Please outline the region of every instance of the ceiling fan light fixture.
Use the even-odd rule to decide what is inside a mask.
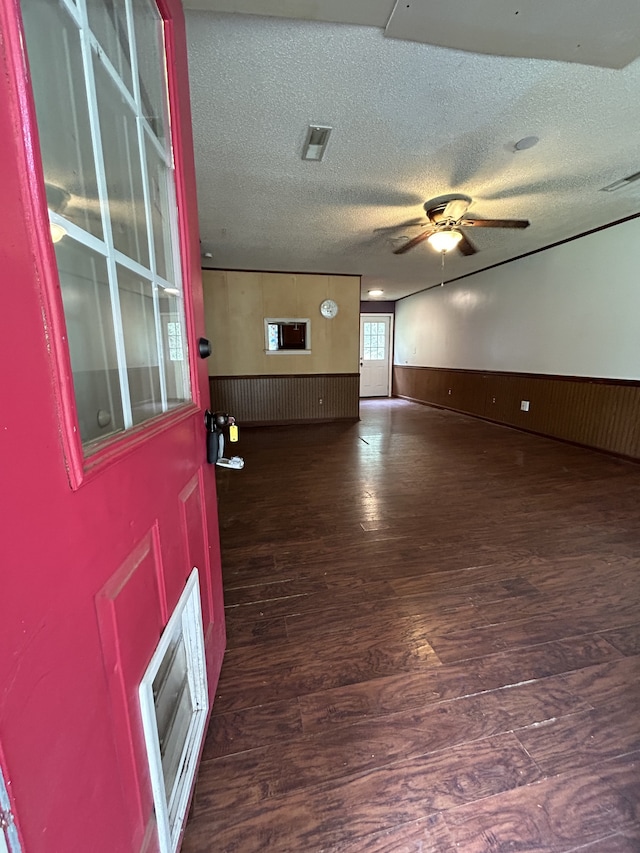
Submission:
[[[302,160],[320,161],[324,155],[332,128],[327,126],[311,125],[308,129],[303,149]]]
[[[430,235],[427,239],[432,248],[441,253],[445,253],[450,251],[455,248],[463,236],[461,232],[454,229],[444,229],[436,231]]]

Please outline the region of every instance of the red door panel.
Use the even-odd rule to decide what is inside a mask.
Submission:
[[[148,774],[145,765],[144,745],[137,736],[134,724],[138,699],[136,686],[144,674],[148,661],[148,649],[154,647],[162,631],[163,623],[159,589],[162,585],[162,573],[159,558],[157,528],[153,528],[95,597],[113,733],[121,783],[129,795],[125,798],[134,825],[137,829],[133,849],[137,849],[142,841],[142,831],[152,807]]]
[[[4,323],[0,339],[0,449],[2,468],[2,594],[0,598],[0,755],[25,853],[139,853],[143,847],[158,849],[153,828],[153,807],[137,700],[138,683],[194,564],[199,567],[204,615],[209,693],[213,696],[225,646],[214,470],[206,464],[203,410],[208,400],[207,363],[197,358],[196,339],[204,333],[184,26],[180,0],[164,0],[160,11],[167,17],[169,85],[171,98],[180,232],[193,402],[115,439],[88,460],[84,461],[78,435],[61,297],[48,225],[44,185],[17,2],[0,0],[0,178],[3,189],[3,233],[0,250]]]

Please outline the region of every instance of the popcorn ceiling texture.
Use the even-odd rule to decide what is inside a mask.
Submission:
[[[474,198],[469,212],[485,218],[528,218],[532,226],[525,231],[466,229],[479,251],[473,257],[446,256],[446,279],[472,272],[640,211],[640,186],[612,194],[599,191],[604,185],[640,169],[638,145],[640,130],[640,60],[620,70],[541,60],[492,57],[386,38],[379,27],[192,11],[186,11],[202,248],[214,256],[207,264],[218,268],[362,274],[362,292],[380,285],[391,300],[441,281],[441,259],[425,243],[403,256],[393,256],[394,237],[415,236],[419,229],[409,227],[393,232],[375,231],[423,216],[422,202],[448,192],[462,192]],[[300,153],[309,123],[326,124],[334,128],[322,163],[303,162]],[[514,142],[533,133],[541,139],[537,147],[514,154]]]

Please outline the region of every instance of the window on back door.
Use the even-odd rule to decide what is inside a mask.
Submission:
[[[153,0],[22,0],[21,4],[36,110],[52,236],[55,246],[70,351],[78,419],[85,453],[90,453],[105,438],[167,412],[191,399],[182,283],[180,269],[173,161],[170,136],[163,21]]]
[[[384,360],[386,356],[385,351],[386,338],[385,329],[385,324],[382,322],[377,322],[365,321],[363,333],[363,356],[365,360]]]

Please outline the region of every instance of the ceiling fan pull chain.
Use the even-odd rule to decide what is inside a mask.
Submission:
[[[441,251],[441,261],[442,277],[441,286],[444,286],[444,275],[445,255],[445,251]]]

